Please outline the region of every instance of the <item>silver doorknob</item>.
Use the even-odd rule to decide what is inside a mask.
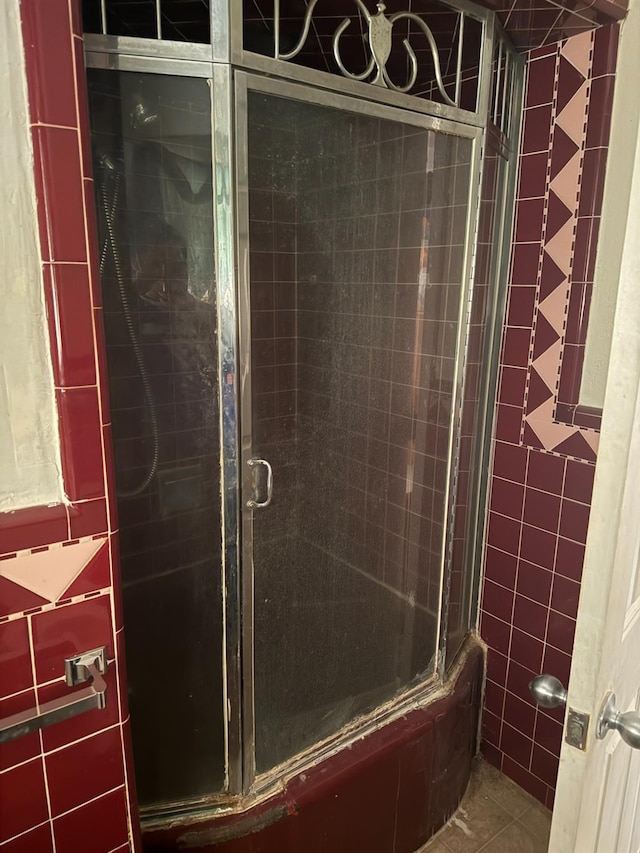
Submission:
[[[567,692],[558,678],[547,674],[542,674],[535,677],[529,684],[529,689],[536,704],[546,708],[552,708],[561,706],[566,704]]]
[[[640,714],[633,711],[621,713],[615,708],[616,698],[614,692],[609,692],[605,697],[597,723],[596,735],[597,739],[603,739],[610,730],[617,730],[626,744],[635,749],[640,749]]]

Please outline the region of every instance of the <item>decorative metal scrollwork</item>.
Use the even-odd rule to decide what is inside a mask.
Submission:
[[[377,13],[371,14],[362,0],[354,0],[368,27],[367,39],[371,56],[365,69],[360,73],[354,73],[345,68],[340,51],[340,39],[351,23],[351,18],[346,18],[339,24],[332,38],[333,55],[340,71],[346,78],[363,82],[375,74],[370,84],[380,86],[402,93],[408,93],[415,84],[418,72],[418,63],[416,55],[407,38],[403,39],[403,45],[410,63],[410,69],[408,79],[404,85],[398,85],[391,80],[386,68],[391,53],[393,28],[396,21],[405,20],[414,22],[426,37],[432,54],[436,85],[445,103],[451,106],[458,106],[459,82],[456,78],[456,100],[452,99],[445,89],[442,77],[438,48],[431,29],[418,14],[410,12],[397,12],[387,17],[385,2],[377,2]],[[311,25],[312,16],[318,0],[310,0],[306,10],[302,32],[296,45],[290,52],[282,53],[279,49],[279,2],[276,2],[276,44],[275,59],[291,60],[300,53],[307,39]],[[463,26],[464,16],[460,13],[459,26],[461,31]]]

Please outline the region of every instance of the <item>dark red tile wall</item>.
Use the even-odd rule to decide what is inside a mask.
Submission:
[[[483,718],[483,752],[490,761],[545,804],[552,806],[562,737],[563,711],[536,708],[527,687],[532,677],[544,671],[568,682],[594,473],[597,419],[581,424],[575,415],[601,206],[618,31],[615,25],[529,53],[515,233],[502,353],[481,612],[481,633],[488,646],[487,679]],[[544,352],[555,355],[555,361],[535,361]],[[539,307],[552,292],[562,297]],[[575,199],[575,210],[557,203]],[[576,167],[561,173],[574,156]],[[573,110],[572,125],[567,124],[567,109]],[[562,404],[566,401],[574,405],[570,412]],[[565,237],[557,237],[566,222]],[[548,399],[548,408],[535,410]]]
[[[103,853],[136,849],[135,807],[128,740],[128,716],[123,661],[123,629],[119,601],[117,549],[110,546],[117,527],[112,494],[108,404],[102,383],[104,348],[100,347],[102,319],[96,265],[89,247],[97,240],[87,202],[93,197],[90,157],[86,145],[86,98],[79,2],[22,0],[21,12],[28,87],[44,291],[50,335],[60,430],[64,482],[68,503],[7,513],[0,518],[0,714],[4,717],[69,693],[63,678],[64,657],[106,645],[108,661],[106,707],[11,742],[0,747],[0,849],[9,852]]]

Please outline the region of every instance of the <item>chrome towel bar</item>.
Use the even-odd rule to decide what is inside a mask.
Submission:
[[[107,684],[102,677],[107,668],[106,646],[65,659],[65,679],[68,686],[74,686],[88,681],[92,682],[84,689],[26,710],[0,720],[0,744],[11,741],[45,727],[93,709],[105,709]]]

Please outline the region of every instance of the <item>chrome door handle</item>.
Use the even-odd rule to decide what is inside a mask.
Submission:
[[[566,704],[567,695],[567,691],[556,677],[546,674],[542,674],[535,677],[529,684],[529,688],[533,698],[537,705],[548,708],[560,707]]]
[[[640,713],[633,711],[621,713],[615,708],[616,698],[614,692],[609,692],[605,696],[597,722],[596,735],[597,739],[603,739],[610,730],[617,730],[626,744],[635,749],[640,749]]]
[[[265,467],[267,472],[266,489],[266,497],[264,501],[260,501],[253,499],[253,498],[247,501],[247,507],[253,509],[260,509],[268,507],[271,503],[273,492],[273,473],[272,468],[269,462],[260,458],[252,458],[247,461],[247,463],[250,467],[254,468],[261,465]]]

